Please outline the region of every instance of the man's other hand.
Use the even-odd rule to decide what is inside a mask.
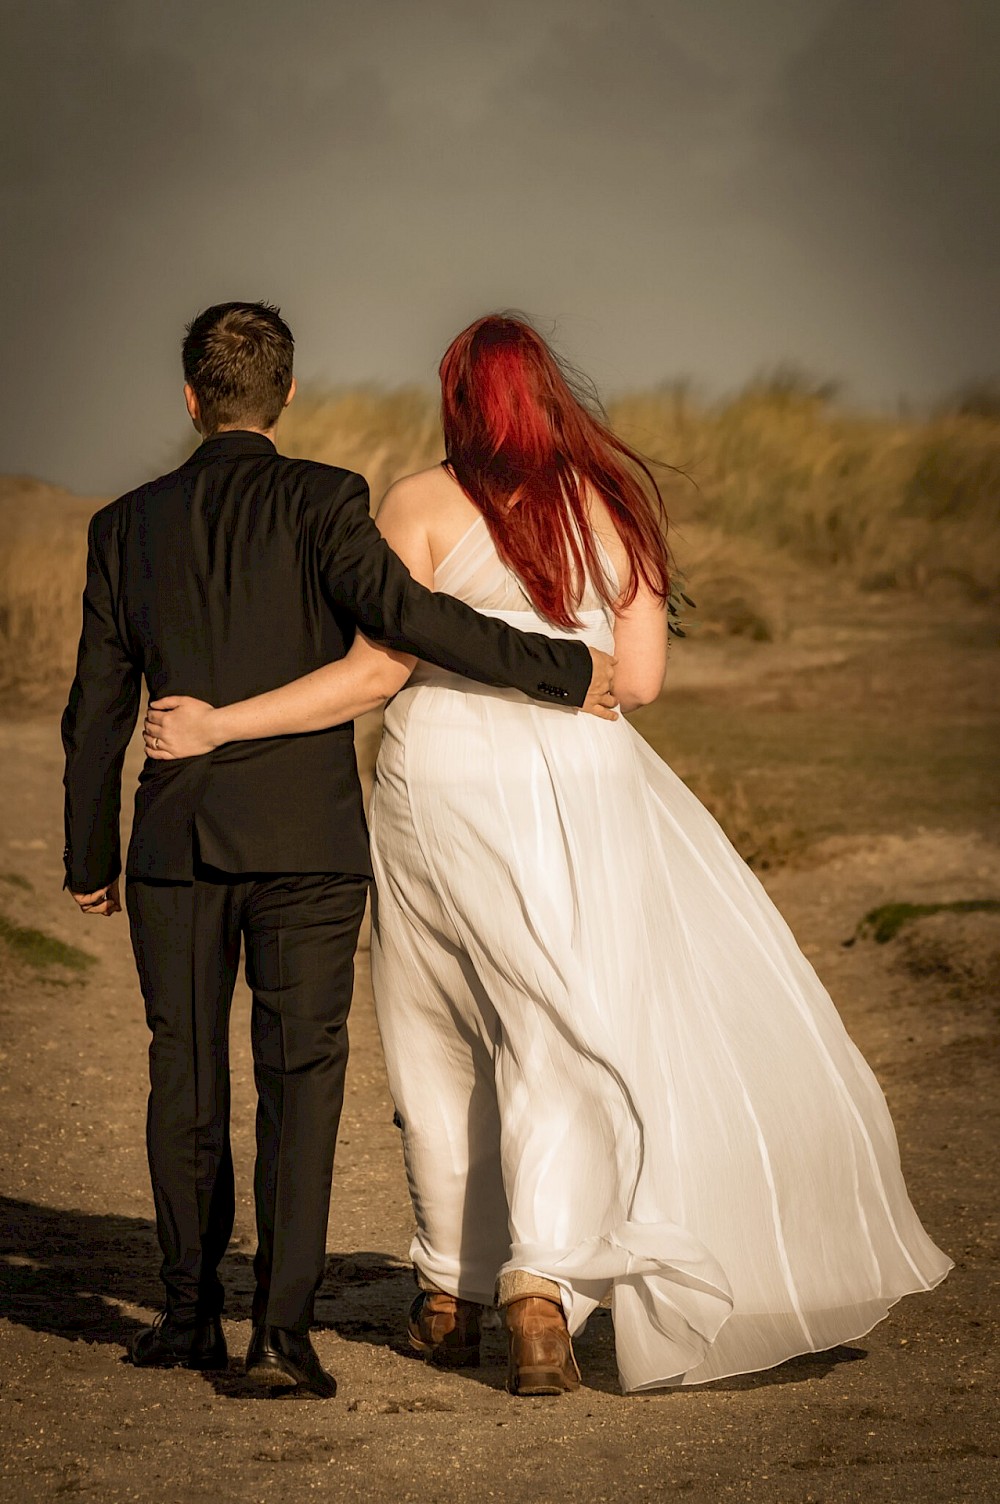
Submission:
[[[592,660],[592,677],[591,684],[582,708],[586,712],[601,718],[614,721],[618,719],[613,684],[613,673],[617,660],[599,649],[589,647]]]
[[[105,887],[89,894],[71,894],[83,913],[90,915],[109,916],[122,910],[119,895],[119,879],[117,878]]]

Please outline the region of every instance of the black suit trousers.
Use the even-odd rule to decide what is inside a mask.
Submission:
[[[246,978],[252,992],[251,1033],[257,1096],[255,1192],[258,1236],[253,1320],[304,1332],[312,1322],[314,1295],[323,1275],[335,1142],[341,1113],[348,1051],[347,1024],[353,985],[353,960],[368,889],[368,878],[341,874],[228,875],[199,865],[191,882],[130,880],[125,900],[151,1037],[147,1142],[167,1307],[181,1322],[222,1312],[224,1295],[217,1271],[232,1232],[235,1184],[230,1146],[229,1016],[242,945],[246,948]]]

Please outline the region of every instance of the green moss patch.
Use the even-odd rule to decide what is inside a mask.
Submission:
[[[880,945],[892,940],[905,925],[915,920],[939,913],[950,912],[962,914],[974,912],[1000,912],[1000,899],[979,899],[937,903],[917,904],[899,902],[886,904],[872,910],[861,919],[854,938],[870,938]]]
[[[39,930],[17,925],[0,913],[0,945],[4,946],[15,960],[27,965],[36,970],[57,966],[82,974],[90,970],[96,963],[95,957]]]

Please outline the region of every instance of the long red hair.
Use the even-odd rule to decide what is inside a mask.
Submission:
[[[615,435],[580,378],[561,362],[537,331],[520,316],[493,313],[477,320],[455,338],[441,360],[442,415],[447,465],[468,497],[481,511],[501,557],[517,574],[538,611],[553,623],[569,630],[579,625],[577,614],[583,578],[588,577],[608,605],[632,602],[641,578],[661,600],[669,596],[671,560],[666,540],[667,517],[660,490],[645,460]],[[585,504],[588,486],[603,498],[629,558],[629,581],[621,598],[605,578]]]

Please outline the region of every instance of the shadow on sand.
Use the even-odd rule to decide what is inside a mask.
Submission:
[[[142,1218],[51,1208],[0,1196],[0,1314],[8,1321],[66,1340],[108,1344],[125,1350],[131,1336],[147,1322],[123,1312],[122,1305],[158,1310],[163,1295],[158,1276],[160,1257],[153,1222]],[[316,1328],[333,1331],[341,1339],[381,1347],[420,1363],[405,1343],[405,1318],[415,1290],[409,1265],[383,1252],[332,1253],[316,1305]],[[821,1378],[841,1364],[866,1358],[865,1349],[841,1346],[823,1353],[802,1355],[765,1372],[731,1377],[699,1389],[746,1390]],[[575,1345],[587,1389],[619,1394],[610,1311],[598,1309]],[[220,1271],[227,1290],[227,1322],[249,1321],[253,1286],[252,1255],[235,1249],[226,1256]],[[241,1355],[231,1358],[229,1372],[202,1375],[217,1393],[230,1398],[293,1399],[288,1389],[262,1390],[243,1379]],[[470,1379],[500,1391],[505,1381],[505,1341],[499,1329],[484,1332],[483,1366],[463,1373]],[[689,1395],[694,1389],[652,1392]]]
[[[148,1219],[51,1207],[0,1196],[0,1317],[38,1333],[120,1349],[123,1362],[130,1338],[149,1322],[149,1316],[130,1315],[123,1307],[140,1307],[152,1314],[161,1307],[163,1293],[158,1274],[161,1257],[153,1222]],[[317,1326],[333,1330],[349,1340],[379,1341],[383,1330],[387,1340],[401,1332],[413,1287],[409,1266],[382,1253],[331,1254],[317,1304]],[[254,1284],[252,1254],[233,1248],[219,1269],[227,1292],[226,1324],[249,1321]],[[269,1391],[247,1383],[242,1374],[242,1351],[231,1356],[229,1372],[201,1375],[217,1392],[228,1397],[290,1399],[293,1393],[283,1387]],[[366,1295],[379,1286],[378,1312],[374,1320],[366,1320]]]

